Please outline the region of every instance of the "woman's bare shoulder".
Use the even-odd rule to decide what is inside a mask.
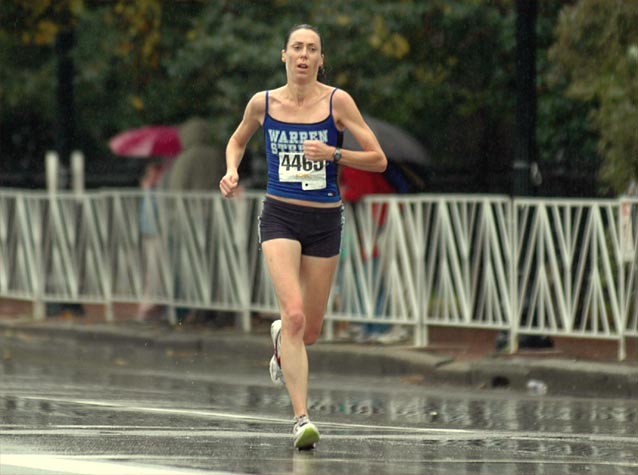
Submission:
[[[266,105],[266,91],[261,91],[254,94],[250,99],[246,107],[247,114],[252,115],[262,115],[265,113]]]
[[[351,95],[346,91],[342,89],[337,89],[334,94],[332,99],[333,109],[333,116],[337,124],[337,127],[341,130],[348,129],[350,121],[355,120],[355,121],[362,116],[357,105]]]
[[[354,100],[350,94],[346,90],[338,88],[332,87],[331,86],[331,90],[335,89],[333,97],[333,104],[337,104],[337,106],[350,106],[355,105]]]

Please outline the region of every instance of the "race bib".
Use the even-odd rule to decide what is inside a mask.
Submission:
[[[326,188],[326,163],[324,160],[320,161],[313,161],[305,159],[303,153],[295,152],[279,152],[279,182],[294,182],[301,183],[303,190],[318,190]]]

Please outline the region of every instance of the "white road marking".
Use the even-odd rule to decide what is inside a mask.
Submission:
[[[2,467],[15,467],[59,474],[84,475],[193,475],[201,474],[214,475],[234,475],[230,472],[212,471],[208,470],[202,471],[192,469],[151,467],[138,464],[113,462],[119,457],[110,455],[94,456],[66,456],[35,454],[2,454]],[[564,465],[566,460],[528,459],[488,459],[484,458],[474,459],[455,459],[444,458],[440,459],[428,459],[428,463],[434,463],[451,465],[468,463],[504,465],[510,464],[540,466]],[[582,461],[577,458],[568,462],[577,465],[581,464],[589,466],[608,466],[630,468],[638,468],[638,463],[618,461],[590,460]],[[133,458],[151,461],[158,457],[138,456],[127,455],[127,459]],[[104,462],[100,459],[109,459]]]
[[[48,471],[58,474],[125,475],[191,475],[196,474],[227,475],[231,472],[220,472],[200,471],[187,469],[151,467],[133,464],[129,464],[106,461],[92,461],[80,456],[76,457],[66,456],[31,454],[2,454],[2,464],[5,468],[16,467],[47,472]]]
[[[426,435],[433,438],[445,438],[462,440],[487,439],[546,440],[550,439],[554,440],[600,442],[609,441],[614,442],[638,443],[638,436],[626,435],[622,436],[610,434],[538,432],[486,430],[476,429],[460,429],[402,426],[359,424],[321,421],[320,426],[327,428],[343,429],[350,432],[345,438],[370,438],[372,434],[358,435],[351,432],[358,430],[396,433],[395,435],[383,434],[376,437],[401,439],[399,438],[422,438]],[[185,416],[189,417],[247,421],[251,422],[290,425],[292,419],[286,418],[261,416],[228,412],[171,408],[162,408],[134,405],[123,403],[81,399],[55,398],[32,396],[25,396],[24,399],[41,400],[64,403],[108,408],[121,411],[141,413],[155,413]]]
[[[413,443],[424,439],[450,441],[481,440],[528,440],[558,443],[585,442],[622,443],[630,446],[638,444],[638,436],[624,435],[577,433],[559,433],[439,428],[330,422],[321,420],[319,426],[326,429],[322,437],[324,441],[367,441],[371,443]],[[78,455],[3,453],[0,466],[11,474],[11,468],[67,475],[193,475],[206,473],[212,475],[233,475],[229,472],[215,472],[165,467],[165,457],[129,454],[124,457],[118,454]],[[207,437],[230,440],[246,438],[247,431],[212,428],[200,425],[188,428],[152,425],[54,425],[43,427],[30,425],[6,424],[0,426],[4,436],[78,435],[78,430],[86,437],[118,437],[122,435],[138,437]],[[290,425],[292,419],[229,412],[152,406],[133,401],[110,401],[56,397],[20,396],[21,399],[52,402],[124,412],[173,415],[201,419],[248,422],[265,425]],[[513,464],[533,467],[544,466],[585,465],[589,467],[622,467],[628,469],[638,469],[638,461],[626,460],[582,459],[578,457],[549,457],[545,459],[514,459],[510,457],[502,459],[444,458],[427,462],[451,466],[470,463],[491,464],[504,467]],[[252,430],[262,438],[284,440],[290,437],[289,430],[275,431],[271,430]],[[172,457],[173,463],[177,463],[180,457]],[[395,458],[392,463],[402,463]]]

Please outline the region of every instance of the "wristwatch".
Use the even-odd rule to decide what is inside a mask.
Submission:
[[[336,147],[335,151],[333,155],[333,161],[336,165],[341,159],[342,157],[342,151],[340,147]]]

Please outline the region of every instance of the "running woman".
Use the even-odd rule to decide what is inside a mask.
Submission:
[[[337,182],[337,164],[373,172],[384,172],[388,161],[376,137],[364,120],[353,98],[346,91],[321,83],[324,61],[321,35],[315,27],[303,24],[292,27],[286,35],[281,55],[286,71],[286,85],[257,93],[248,102],[242,120],[228,141],[226,152],[227,170],[219,185],[223,195],[229,199],[237,193],[239,181],[238,169],[249,140],[260,126],[264,129],[268,171],[267,189],[259,222],[259,242],[278,299],[281,319],[274,321],[270,329],[275,352],[270,365],[271,379],[277,384],[285,384],[294,411],[293,446],[301,451],[314,448],[320,437],[317,427],[309,420],[307,407],[308,365],[306,345],[311,345],[319,338],[340,253],[343,208]],[[347,128],[361,147],[361,151],[340,149],[342,134]]]

